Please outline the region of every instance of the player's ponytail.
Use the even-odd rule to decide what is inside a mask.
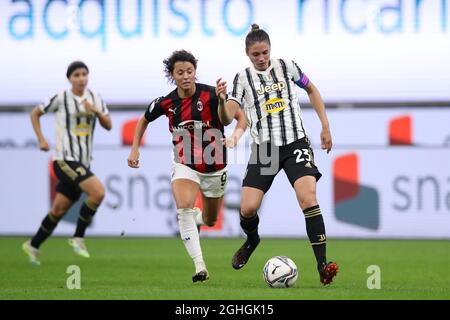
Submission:
[[[255,31],[260,30],[259,25],[257,24],[252,24],[251,29],[251,31]]]
[[[258,42],[267,42],[270,46],[270,40],[269,36],[264,30],[260,29],[260,28],[258,24],[252,24],[251,29],[251,31],[247,34],[245,42],[246,46],[246,50],[247,49],[255,43]]]

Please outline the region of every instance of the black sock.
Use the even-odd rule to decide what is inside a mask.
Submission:
[[[247,237],[250,244],[256,245],[258,244],[260,240],[258,232],[259,217],[256,213],[255,216],[248,218],[243,217],[240,213],[240,224]]]
[[[38,249],[43,242],[51,235],[53,231],[56,227],[58,223],[60,218],[58,218],[54,216],[50,213],[48,213],[44,219],[42,221],[41,225],[39,229],[32,239],[31,244],[34,248]]]
[[[308,237],[310,241],[317,261],[318,266],[320,266],[324,263],[326,263],[326,235],[324,222],[319,205],[314,206],[304,210],[303,211],[305,218],[307,233]]]
[[[74,236],[74,237],[78,237],[83,238],[85,234],[87,228],[90,224],[94,216],[99,205],[93,203],[88,200],[86,200],[83,204],[80,210],[80,215],[78,219],[76,230]]]

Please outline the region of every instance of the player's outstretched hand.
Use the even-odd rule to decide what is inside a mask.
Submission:
[[[331,151],[332,147],[332,139],[330,129],[326,128],[323,128],[321,134],[321,147],[322,149],[327,151],[328,154]]]
[[[220,78],[216,81],[216,94],[223,102],[226,98],[227,88],[227,83]]]
[[[130,154],[127,161],[128,161],[128,166],[132,168],[139,168],[139,157],[140,155],[138,150],[131,150]]]
[[[50,150],[50,148],[46,140],[41,140],[43,141],[39,141],[39,148],[41,151],[45,151],[46,152]]]

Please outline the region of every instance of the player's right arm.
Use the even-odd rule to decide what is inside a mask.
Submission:
[[[239,74],[237,74],[233,82],[233,89],[231,93],[227,98],[225,104],[219,104],[219,118],[222,124],[226,126],[232,122],[241,107],[243,102],[244,92],[243,88],[240,83],[239,78]],[[217,86],[216,91],[217,95],[225,98],[226,92],[223,88],[227,86],[223,86],[224,82],[222,82],[220,78],[217,82]]]
[[[38,140],[40,150],[45,151],[49,151],[49,146],[43,134],[41,129],[40,118],[44,113],[39,106],[36,106],[32,111],[30,116],[32,125],[35,133]]]
[[[222,140],[225,144],[226,147],[230,148],[234,148],[237,144],[241,137],[245,132],[246,129],[248,125],[247,119],[244,112],[239,107],[236,109],[235,118],[237,121],[236,127],[234,129],[232,134],[229,138],[223,139]]]
[[[135,129],[133,141],[131,150],[130,154],[128,158],[128,166],[132,168],[139,168],[139,155],[140,157],[139,150],[140,142],[146,130],[149,123],[155,120],[159,117],[165,113],[161,106],[159,102],[163,97],[159,97],[151,102],[146,111],[144,115],[139,120]]]
[[[219,118],[222,124],[226,126],[232,122],[235,117],[236,119],[236,113],[237,113],[239,108],[240,108],[239,104],[233,100],[227,100],[223,107],[219,106]]]
[[[140,157],[139,150],[140,142],[146,130],[149,123],[145,117],[146,116],[142,116],[138,122],[136,127],[135,129],[133,141],[132,146],[129,157],[128,158],[128,166],[132,168],[139,168],[139,155]]]
[[[45,151],[49,151],[50,148],[43,134],[41,129],[40,118],[43,114],[50,112],[55,112],[58,110],[60,103],[60,99],[58,94],[47,100],[44,104],[39,104],[32,110],[30,115],[32,126],[38,140],[40,150]]]

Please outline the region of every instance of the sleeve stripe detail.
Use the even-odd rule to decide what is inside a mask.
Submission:
[[[240,107],[242,105],[240,101],[238,101],[240,100],[232,96],[230,96],[229,95],[228,100],[232,100],[239,104]]]
[[[55,96],[51,98],[47,106],[45,106],[43,111],[44,111],[45,114],[51,106],[53,102],[57,97],[59,95],[55,95]]]

